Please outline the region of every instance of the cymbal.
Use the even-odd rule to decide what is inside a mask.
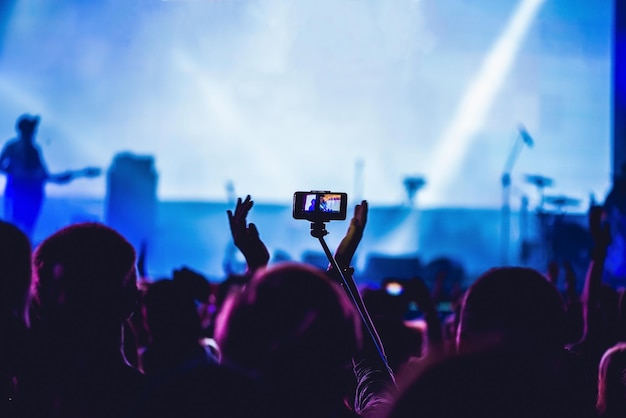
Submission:
[[[571,206],[579,206],[581,202],[580,199],[571,198],[563,195],[556,196],[544,196],[544,203],[560,207]]]
[[[417,176],[411,176],[409,177],[405,177],[403,182],[406,188],[410,189],[414,189],[416,190],[421,188],[427,184],[425,178]]]
[[[527,174],[525,177],[526,182],[527,182],[536,186],[540,188],[553,186],[554,182],[553,179],[544,176]]]

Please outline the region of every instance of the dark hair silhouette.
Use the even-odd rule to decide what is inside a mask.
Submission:
[[[25,234],[14,225],[0,221],[0,309],[2,309],[4,317],[10,316],[23,321],[27,324],[27,309],[29,297],[29,292],[31,284],[31,246],[29,241]]]
[[[35,317],[33,321],[33,353],[27,378],[22,388],[25,416],[103,417],[120,416],[135,402],[144,384],[144,378],[138,371],[128,365],[122,350],[122,333],[123,325],[135,306],[138,292],[136,284],[135,251],[124,237],[109,227],[96,223],[83,223],[64,228],[44,240],[35,251],[33,258]],[[46,347],[42,352],[37,352],[37,347]]]
[[[458,340],[459,356],[435,362],[416,373],[408,387],[395,406],[390,418],[427,417],[545,417],[588,417],[593,411],[588,402],[588,393],[581,378],[584,373],[580,363],[564,349],[563,328],[565,313],[560,295],[553,284],[535,270],[518,267],[493,268],[483,274],[468,290],[461,309]]]
[[[29,324],[27,310],[31,280],[31,250],[30,243],[25,234],[14,225],[0,221],[0,397],[0,416],[10,416],[15,413],[14,404],[11,400],[16,398],[17,386],[28,360],[25,355],[28,345],[28,328]]]
[[[28,114],[22,114],[17,120],[15,125],[16,131],[21,133],[30,132],[35,129],[38,124],[40,119],[39,116],[35,116]]]
[[[460,351],[464,349],[491,339],[508,346],[548,353],[562,351],[564,342],[563,328],[565,313],[562,300],[557,290],[543,275],[532,269],[517,267],[493,268],[483,274],[468,290],[462,306],[457,340]]]
[[[135,254],[134,248],[124,237],[114,230],[102,224],[96,223],[84,223],[70,226],[61,230],[44,240],[35,251],[33,263],[34,273],[35,299],[38,305],[42,319],[53,320],[58,313],[62,315],[61,321],[78,322],[93,325],[103,321],[119,324],[129,316],[136,303],[138,294],[136,283]]]
[[[266,270],[261,270],[241,292],[225,304],[216,328],[216,339],[220,348],[223,362],[236,365],[258,375],[274,388],[280,407],[298,408],[298,412],[292,411],[297,416],[319,413],[330,413],[328,408],[333,408],[333,413],[342,408],[347,379],[355,380],[351,375],[351,360],[360,343],[360,325],[354,309],[341,289],[329,280],[322,271],[303,264],[287,263]]]
[[[421,369],[396,402],[387,418],[450,418],[469,417],[492,418],[497,417],[520,418],[542,418],[579,416],[563,414],[569,409],[563,407],[560,399],[553,390],[553,377],[537,363],[525,361],[519,354],[497,349],[462,354],[458,356],[432,361]]]
[[[264,374],[271,374],[279,370],[283,373],[298,374],[304,370],[314,373],[349,363],[358,345],[360,325],[352,306],[338,287],[327,278],[323,272],[303,264],[286,263],[264,271],[253,278],[249,285],[226,306],[222,316],[223,324],[216,332],[223,358]],[[302,358],[307,355],[311,356],[305,363]]]
[[[620,343],[607,350],[600,361],[598,377],[598,394],[596,408],[600,417],[624,417],[626,413],[626,343]]]
[[[142,356],[142,366],[145,373],[153,375],[170,371],[176,368],[198,366],[203,363],[216,363],[216,359],[210,354],[200,342],[203,330],[200,317],[196,305],[196,301],[207,301],[209,294],[207,289],[210,283],[198,276],[183,275],[179,273],[173,280],[165,279],[156,281],[149,286],[143,299],[143,309],[150,340]],[[201,285],[204,280],[205,287]]]
[[[196,310],[193,297],[185,293],[175,281],[167,279],[163,279],[155,282],[149,286],[143,299],[143,304],[145,311],[146,320],[152,339],[160,340],[171,337],[189,339],[200,339],[201,329],[200,319]]]

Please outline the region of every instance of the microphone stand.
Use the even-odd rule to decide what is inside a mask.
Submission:
[[[510,206],[511,186],[511,173],[525,142],[521,134],[516,137],[516,140],[506,162],[501,179],[502,189],[501,225],[501,265],[505,266],[509,264],[510,228],[510,222],[511,210]]]

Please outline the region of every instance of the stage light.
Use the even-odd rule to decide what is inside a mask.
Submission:
[[[525,36],[529,30],[533,21],[545,0],[522,0],[519,4],[498,40],[487,54],[478,73],[472,82],[467,88],[450,123],[437,143],[430,166],[426,172],[430,185],[429,189],[424,193],[424,201],[429,204],[440,204],[446,200],[450,183],[459,178],[459,171],[464,157],[472,141],[483,125],[485,120],[496,97],[508,75]]]

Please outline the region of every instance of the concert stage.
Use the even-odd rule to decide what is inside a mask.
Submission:
[[[382,269],[399,277],[422,273],[420,268],[439,257],[447,257],[460,264],[465,270],[467,284],[488,268],[502,264],[500,233],[501,214],[499,209],[453,208],[438,208],[419,210],[401,206],[380,206],[372,205],[367,228],[355,262],[356,277],[362,281],[379,281],[382,277]],[[147,240],[147,271],[152,278],[164,277],[183,265],[199,271],[216,281],[224,279],[226,269],[241,271],[243,258],[232,246],[226,211],[234,206],[223,202],[158,201],[156,205],[156,216],[151,235]],[[248,220],[256,223],[272,257],[272,261],[290,259],[320,265],[326,265],[320,243],[310,235],[310,222],[292,219],[290,205],[256,202]],[[527,214],[524,231],[520,230],[520,212],[513,212],[511,216],[511,239],[509,259],[510,264],[528,265],[544,271],[551,246],[538,244],[542,234],[551,240],[555,218],[552,214],[547,217],[548,229],[542,233],[538,216],[533,211]],[[89,221],[107,221],[105,200],[70,198],[49,198],[45,203],[34,237],[36,243],[57,229],[74,222]],[[566,232],[565,238],[559,231],[557,252],[573,254],[583,247],[586,233],[584,229],[585,215],[566,215],[556,223],[556,229]],[[326,239],[331,249],[337,246],[348,225],[347,221],[332,221],[327,226],[329,233]],[[140,239],[130,239],[138,249]],[[525,251],[525,260],[521,258],[523,247]],[[586,251],[582,250],[581,257],[586,257]],[[564,241],[569,244],[568,248],[563,248]]]

